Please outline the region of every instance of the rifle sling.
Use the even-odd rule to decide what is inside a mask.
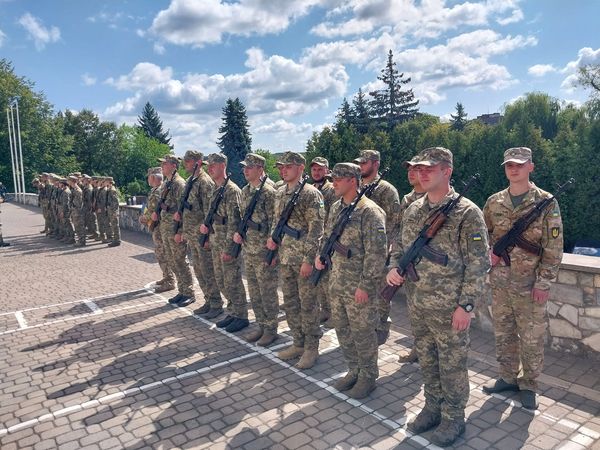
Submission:
[[[247,225],[248,229],[252,229],[256,231],[261,231],[265,228],[263,224],[257,223],[250,219],[247,221]]]
[[[532,254],[537,256],[541,256],[543,251],[542,247],[523,238],[523,236],[518,236],[515,240],[515,245],[528,252]]]

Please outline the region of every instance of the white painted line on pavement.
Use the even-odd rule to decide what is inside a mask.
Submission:
[[[24,316],[22,311],[15,311],[14,314],[19,326],[19,329],[24,329],[28,328],[28,325],[26,320]]]
[[[83,303],[91,310],[93,314],[102,314],[103,312],[103,310],[95,303],[91,300],[85,300]]]

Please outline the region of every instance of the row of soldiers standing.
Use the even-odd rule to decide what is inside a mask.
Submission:
[[[33,180],[33,184],[38,190],[39,201],[45,221],[44,229],[40,232],[68,244],[72,244],[76,247],[85,246],[88,238],[105,243],[110,247],[120,246],[119,209],[119,199],[113,178],[104,176],[91,176],[77,172],[64,177],[51,173],[44,172]]]
[[[469,394],[467,363],[468,333],[473,309],[485,301],[490,288],[489,269],[491,276],[500,377],[483,391],[489,393],[520,391],[522,405],[535,410],[537,380],[543,360],[543,339],[549,284],[556,276],[562,253],[562,223],[555,199],[523,237],[536,245],[536,255],[515,246],[511,265],[504,263],[490,251],[489,238],[496,242],[516,220],[549,195],[528,180],[533,164],[530,150],[523,147],[506,150],[503,165],[511,187],[490,197],[483,212],[472,202],[456,193],[449,183],[453,168],[453,155],[447,148],[427,148],[405,164],[413,191],[400,200],[397,190],[379,175],[380,153],[365,149],[353,163],[337,163],[331,173],[333,184],[318,175],[328,173],[326,160],[316,157],[310,164],[313,185],[306,185],[304,156],[287,151],[277,163],[282,180],[278,187],[265,177],[263,157],[250,153],[242,163],[247,184],[242,190],[228,180],[226,156],[212,153],[204,162],[200,152],[188,151],[182,161],[189,176],[187,184],[177,173],[179,159],[173,155],[161,159],[161,167],[149,170],[152,206],[141,221],[155,225],[153,235],[163,276],[156,289],[160,293],[177,287],[178,293],[168,302],[179,307],[194,303],[191,271],[184,257],[189,246],[193,269],[207,302],[194,312],[212,320],[226,314],[216,325],[234,333],[248,326],[248,313],[237,248],[242,247],[250,297],[259,327],[245,338],[264,347],[277,339],[278,283],[282,288],[286,316],[294,343],[277,354],[283,360],[299,359],[295,367],[306,370],[316,364],[321,333],[319,322],[331,317],[349,372],[333,385],[353,399],[365,398],[376,386],[378,345],[385,341],[389,332],[390,303],[378,294],[383,285],[405,285],[416,353],[424,376],[426,407],[407,426],[416,435],[434,428],[431,441],[447,447],[466,431],[464,412]],[[405,278],[396,268],[430,218],[451,201],[457,202],[439,233],[429,242],[428,256],[414,263],[419,277]],[[349,207],[354,209],[329,258],[321,252]],[[315,288],[311,275],[325,269],[325,274]],[[359,193],[369,185],[373,188],[369,199]],[[245,227],[240,227],[253,203],[254,208]],[[444,256],[442,264],[431,256],[436,254]]]

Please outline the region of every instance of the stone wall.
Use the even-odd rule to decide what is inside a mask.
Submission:
[[[38,194],[27,193],[18,195],[14,193],[6,193],[6,200],[18,203],[34,206],[38,206]],[[16,200],[15,197],[19,197]]]
[[[132,205],[120,204],[119,215],[120,219],[120,228],[145,233],[149,233],[148,227],[142,226],[139,222],[139,218],[141,214],[142,209],[142,205]]]

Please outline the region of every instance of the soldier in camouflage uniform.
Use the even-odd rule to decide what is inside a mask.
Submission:
[[[416,435],[436,427],[430,439],[435,445],[446,446],[452,444],[465,432],[464,412],[469,394],[467,359],[471,313],[477,300],[490,293],[486,275],[489,266],[487,231],[481,210],[471,201],[462,197],[445,222],[429,244],[432,249],[447,255],[448,260],[445,266],[424,258],[414,266],[420,278],[414,281],[401,276],[396,267],[388,272],[386,280],[389,285],[406,285],[412,331],[415,337],[415,344],[424,380],[425,407],[414,420],[408,423],[407,429]],[[458,196],[449,183],[452,172],[452,152],[439,146],[422,150],[417,166],[419,181],[427,194],[413,203],[405,210],[399,230],[398,244],[391,257],[392,268],[415,240],[428,219],[441,207]]]
[[[159,293],[168,291],[175,288],[175,281],[172,269],[170,268],[166,253],[160,232],[160,226],[155,226],[151,233],[155,248],[155,256],[161,269],[163,275],[162,279],[155,282],[155,292]],[[147,198],[147,202],[146,207],[139,219],[140,224],[150,227],[151,219],[151,214],[155,211],[160,200],[161,187],[163,179],[162,170],[159,166],[147,169],[147,181],[151,188]]]
[[[94,190],[91,182],[91,178],[88,174],[83,174],[82,177],[83,204],[84,218],[86,232],[93,240],[98,236],[96,218],[93,206],[94,194]]]
[[[49,196],[50,192],[48,179],[49,173],[43,172],[40,178],[40,183],[38,187],[39,195],[39,201],[44,219],[44,229],[40,233],[44,234],[48,234],[50,230]]]
[[[86,240],[84,216],[83,205],[83,192],[77,183],[79,178],[72,176],[67,177],[71,192],[71,220],[74,228],[75,236],[75,247],[81,247],[86,245]]]
[[[403,165],[407,170],[407,175],[409,183],[413,188],[411,192],[403,196],[400,206],[399,218],[399,222],[401,222],[404,212],[409,205],[423,196],[425,192],[419,182],[418,177],[417,169],[416,165],[419,159],[418,154],[409,161],[405,161]],[[410,351],[401,353],[398,360],[400,363],[416,362],[418,358],[415,348],[413,347]]]
[[[493,296],[492,309],[495,328],[496,354],[500,369],[500,378],[483,390],[488,394],[506,391],[520,391],[521,402],[526,409],[537,409],[536,395],[537,379],[542,370],[544,355],[544,337],[547,325],[546,308],[551,282],[556,279],[563,253],[562,221],[558,203],[555,199],[551,204],[529,227],[523,234],[523,238],[539,251],[534,254],[516,245],[510,252],[510,266],[491,252],[492,269],[490,275]],[[509,230],[518,219],[532,210],[537,202],[552,195],[529,181],[529,175],[534,169],[531,149],[524,147],[506,149],[503,165],[510,187],[489,197],[483,210],[492,245]]]
[[[214,183],[207,173],[202,169],[203,161],[203,154],[197,151],[189,150],[185,153],[183,161],[185,169],[189,174],[193,183],[183,213],[183,218],[176,212],[173,219],[179,221],[183,219],[181,231],[175,237],[176,241],[184,240],[190,249],[191,261],[192,266],[205,300],[205,304],[195,310],[195,314],[206,314],[210,313],[210,317],[215,317],[221,313],[223,303],[214,273],[211,247],[201,248],[198,241],[200,233],[199,229],[205,218],[205,205],[210,202],[210,198],[215,187]],[[195,173],[192,173],[196,162],[199,163]],[[180,206],[184,198],[180,198]],[[186,183],[190,182],[189,177]]]
[[[377,303],[377,292],[380,287],[380,274],[384,271],[387,252],[387,243],[385,225],[385,213],[375,202],[363,196],[358,203],[338,242],[351,251],[351,258],[334,252],[332,259],[329,291],[332,302],[333,321],[338,339],[348,367],[348,373],[333,385],[340,391],[347,391],[349,397],[357,399],[365,398],[376,386],[376,380],[379,374],[377,364],[378,350],[376,324],[378,320]],[[333,204],[328,219],[325,236],[329,236],[344,209],[357,198],[360,181],[360,167],[351,163],[340,163],[335,165],[332,175],[335,194],[341,198]],[[326,268],[316,256],[314,266],[319,270]]]
[[[256,342],[260,346],[268,346],[277,339],[278,312],[279,308],[277,291],[278,287],[278,264],[265,265],[266,250],[265,243],[274,220],[275,204],[275,190],[272,181],[267,178],[260,192],[258,200],[248,223],[248,229],[244,240],[242,236],[236,232],[233,237],[234,243],[243,244],[244,265],[250,298],[257,322],[259,326],[256,330],[245,337],[248,342]],[[265,159],[260,155],[249,153],[241,163],[245,177],[248,183],[242,190],[242,207],[244,214],[266,175],[264,171]]]
[[[236,231],[241,219],[241,190],[234,182],[226,178],[227,157],[220,153],[213,153],[207,157],[207,172],[215,183],[215,188],[211,196],[210,202],[205,207],[205,214],[209,213],[222,187],[224,186],[223,196],[217,208],[212,226],[214,233],[204,223],[200,227],[200,232],[204,234],[210,234],[210,240],[206,242],[212,248],[213,269],[219,289],[228,302],[226,317],[217,322],[217,327],[224,328],[229,332],[236,332],[246,328],[249,324],[246,292],[242,280],[240,259],[232,257],[233,236]]]
[[[61,224],[62,237],[60,239],[63,243],[71,244],[75,244],[73,225],[71,221],[71,212],[72,208],[71,203],[71,199],[72,193],[70,189],[66,178],[60,178],[60,183],[62,191],[59,197],[58,203],[59,213]]]
[[[0,181],[0,214],[1,212],[1,206],[3,202],[4,204],[5,199],[6,189],[2,183]],[[0,218],[0,248],[10,246],[10,243],[4,241],[2,233],[2,225],[1,216]]]
[[[285,234],[279,246],[270,237],[267,241],[267,247],[271,250],[279,249],[280,277],[287,321],[290,327],[294,341],[292,345],[277,354],[281,359],[286,360],[301,357],[296,367],[302,369],[310,368],[315,364],[318,356],[318,346],[321,335],[319,324],[319,305],[315,289],[308,279],[312,271],[312,264],[316,255],[323,232],[324,210],[323,196],[315,187],[306,184],[301,192],[287,225],[301,233],[298,240]],[[278,189],[276,199],[276,213],[271,231],[271,235],[281,215],[302,177],[305,165],[305,158],[298,153],[286,152],[279,161],[282,165],[282,177],[286,184]]]
[[[388,182],[384,180],[379,181],[380,154],[377,150],[366,149],[360,151],[360,156],[353,161],[361,166],[362,186],[379,182],[377,186],[370,197],[373,201],[383,209],[386,215],[386,229],[388,246],[393,248],[394,240],[397,234],[397,228],[399,223],[400,201],[398,192],[396,188]],[[379,319],[377,326],[378,344],[381,345],[386,341],[389,335],[391,321],[390,319],[391,303],[379,297],[378,305]]]
[[[105,185],[105,181],[106,177],[102,177],[98,176],[97,179],[98,188],[96,196],[96,210],[99,232],[99,239],[103,243],[109,243],[112,239],[112,233],[109,224],[107,211],[108,191]]]
[[[107,199],[107,208],[108,224],[111,231],[112,239],[108,246],[109,247],[115,247],[120,245],[121,241],[120,237],[119,214],[119,200],[117,191],[112,177],[106,177]]]
[[[316,157],[311,161],[310,168],[312,181],[313,186],[317,188],[322,194],[324,199],[325,215],[324,223],[327,223],[329,211],[333,203],[337,200],[331,180],[328,159],[321,157]],[[331,315],[331,307],[328,295],[328,288],[329,270],[322,277],[321,281],[316,288],[318,299],[320,306],[320,321],[325,327],[329,327],[328,321]]]
[[[57,190],[56,185],[57,183],[55,174],[51,173],[48,176],[48,195],[47,193],[48,205],[49,229],[46,236],[52,237],[56,237],[58,230],[57,224],[56,205]]]

